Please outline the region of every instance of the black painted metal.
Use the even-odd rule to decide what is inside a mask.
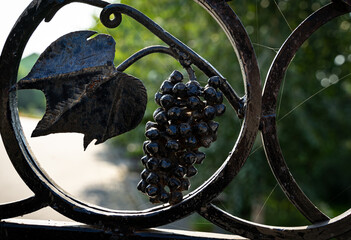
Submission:
[[[12,219],[5,222],[1,221],[0,224],[0,239],[12,240],[16,240],[20,239],[25,240],[63,240],[61,239],[70,240],[84,239],[95,240],[136,240],[140,239],[151,240],[174,240],[178,239],[205,240],[243,240],[244,238],[227,234],[219,234],[195,232],[161,229],[153,229],[131,232],[133,233],[125,232],[116,232],[110,229],[101,229],[81,224],[68,223],[45,221],[20,220]]]
[[[200,215],[229,232],[253,239],[327,239],[344,235],[344,239],[348,239],[347,232],[351,232],[351,209],[337,217],[330,219],[315,206],[300,189],[289,170],[279,146],[276,130],[276,105],[277,97],[285,71],[301,44],[325,23],[341,15],[351,11],[349,0],[336,0],[314,13],[296,28],[283,45],[274,60],[266,80],[262,97],[259,70],[255,54],[250,40],[238,17],[224,0],[193,0],[208,11],[223,29],[232,45],[241,66],[246,96],[239,97],[226,79],[206,60],[139,11],[129,6],[121,4],[111,4],[98,0],[34,0],[18,19],[7,40],[0,58],[0,131],[8,154],[15,168],[23,180],[34,193],[34,197],[7,204],[0,205],[0,220],[32,212],[48,205],[62,214],[78,222],[90,225],[71,226],[56,224],[21,222],[10,220],[0,222],[0,239],[47,239],[74,239],[78,238],[103,239],[241,239],[233,235],[196,235],[195,233],[153,230],[139,231],[143,229],[163,225],[187,216],[197,211]],[[180,65],[187,71],[191,80],[196,79],[192,67],[196,66],[209,77],[219,76],[223,83],[220,89],[239,117],[243,119],[241,130],[231,153],[218,170],[205,183],[185,197],[180,203],[173,205],[166,204],[141,211],[123,211],[107,209],[93,206],[76,199],[57,186],[37,163],[34,155],[31,151],[21,129],[17,109],[15,85],[19,63],[24,49],[29,39],[41,21],[48,21],[64,6],[73,2],[79,2],[102,8],[100,19],[106,27],[115,28],[122,24],[122,16],[128,16],[145,27],[164,42],[166,46],[150,46],[137,52],[117,67],[118,72],[122,72],[140,59],[154,53],[166,54],[179,61]],[[258,132],[259,124],[268,162],[279,184],[289,199],[304,216],[314,224],[309,226],[297,227],[278,227],[261,225],[235,217],[213,205],[211,201],[234,179],[247,159]],[[114,19],[109,18],[114,14]]]
[[[0,205],[0,219],[3,219],[15,217],[30,213],[38,210],[42,208],[47,206],[47,204],[46,203],[42,201],[42,199],[36,196],[18,201]]]
[[[111,15],[117,16],[122,13],[127,15],[131,17],[143,25],[149,30],[172,48],[175,53],[179,52],[185,53],[190,62],[196,66],[208,76],[219,76],[224,79],[222,75],[209,63],[191,49],[169,33],[163,29],[142,13],[135,9],[129,6],[121,4],[111,4],[103,9],[100,17],[103,24],[107,27],[118,27],[120,22],[118,20],[118,25],[114,23],[115,19],[109,20]],[[228,97],[234,109],[239,113],[242,106],[240,97],[236,94],[234,90],[229,87],[229,85],[225,85],[228,89],[221,90],[228,94]],[[182,63],[180,56],[175,54],[178,59]],[[187,65],[182,65],[185,67]]]
[[[78,31],[64,35],[50,45],[39,57],[29,74],[18,82],[11,90],[30,89],[37,89],[43,91],[46,97],[46,111],[30,137],[38,137],[54,133],[75,132],[84,134],[84,150],[96,138],[96,144],[102,143],[110,138],[127,132],[139,125],[145,113],[147,101],[147,93],[142,81],[134,77],[116,70],[113,63],[115,54],[115,41],[111,36],[100,34],[91,39],[88,38],[97,33],[92,31]]]
[[[34,155],[30,152],[20,127],[16,105],[15,91],[9,92],[10,88],[14,85],[20,58],[25,45],[30,36],[42,19],[46,18],[51,9],[61,8],[63,3],[34,1],[20,18],[10,34],[1,58],[1,70],[10,74],[11,80],[3,75],[1,80],[2,86],[2,118],[1,125],[2,137],[12,162],[22,178],[36,195],[40,195],[43,202],[49,205],[66,216],[78,221],[93,225],[114,226],[119,229],[142,228],[160,225],[174,221],[192,213],[204,203],[210,201],[219,194],[221,190],[229,183],[242,166],[249,153],[257,132],[260,112],[260,90],[258,69],[251,46],[244,48],[252,50],[249,54],[239,57],[244,66],[249,63],[253,68],[245,68],[244,79],[247,86],[248,111],[246,113],[241,132],[231,154],[220,169],[206,182],[200,187],[184,198],[183,202],[171,207],[167,205],[145,210],[141,212],[135,211],[123,211],[109,210],[89,205],[71,197],[57,186],[36,163]],[[163,30],[140,12],[125,5],[108,5],[103,12],[109,9],[126,13],[145,25],[158,34],[162,40],[173,48],[178,48],[190,56],[192,62],[209,76],[220,75],[211,65],[182,43]],[[229,84],[225,84],[225,94],[234,108],[238,109],[238,99]],[[234,36],[246,39],[243,44],[250,44],[243,27],[240,35]],[[235,40],[231,39],[232,43],[242,41],[241,39]],[[226,8],[231,11],[228,5],[223,5],[222,8]],[[227,26],[228,30],[232,26]]]
[[[133,55],[118,66],[117,65],[117,70],[122,72],[124,71],[133,64],[144,57],[151,54],[156,53],[162,53],[167,54],[175,58],[176,58],[175,54],[174,53],[170,48],[163,46],[152,46],[142,49]]]
[[[263,93],[262,129],[262,137],[265,144],[265,149],[271,168],[284,191],[292,203],[313,223],[328,220],[328,217],[319,211],[302,192],[290,173],[288,167],[285,162],[280,149],[275,125],[276,121],[275,116],[276,102],[276,97],[281,85],[282,80],[289,65],[293,57],[303,42],[322,26],[329,21],[343,14],[350,12],[351,8],[347,7],[342,8],[336,3],[332,3],[322,8],[310,16],[301,24],[295,30],[281,48],[276,57],[272,65],[268,74]],[[274,149],[271,147],[275,145]]]
[[[298,26],[285,42],[277,54],[269,71],[263,92],[261,127],[261,132],[268,161],[275,176],[279,184],[289,199],[303,215],[315,225],[298,228],[288,228],[259,225],[230,215],[211,204],[205,208],[202,208],[201,215],[218,225],[234,233],[254,239],[312,239],[328,239],[347,232],[351,230],[350,221],[350,210],[339,216],[331,220],[314,205],[301,190],[291,174],[287,165],[284,160],[279,144],[276,129],[276,105],[278,93],[287,68],[296,52],[302,44],[310,35],[324,24],[332,19],[350,11],[349,7],[341,7],[340,3],[332,3],[314,13]],[[338,232],[334,230],[338,228]]]

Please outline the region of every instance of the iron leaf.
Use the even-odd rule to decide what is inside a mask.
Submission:
[[[38,89],[43,91],[47,101],[45,114],[32,133],[32,137],[42,136],[54,133],[75,132],[84,134],[84,150],[96,138],[96,144],[101,143],[112,137],[122,134],[136,127],[142,119],[146,108],[147,100],[146,90],[143,84],[139,79],[116,70],[113,64],[115,45],[113,38],[107,35],[98,35],[94,38],[87,39],[96,33],[89,31],[81,31],[67,34],[54,42],[43,52],[29,74],[17,83],[17,89]]]

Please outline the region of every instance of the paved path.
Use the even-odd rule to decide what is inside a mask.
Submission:
[[[144,204],[139,194],[136,190],[134,191],[138,177],[136,173],[129,173],[130,162],[120,158],[118,151],[109,149],[106,144],[98,145],[91,144],[84,153],[83,148],[83,134],[54,134],[47,136],[35,138],[30,138],[31,133],[39,120],[27,118],[21,118],[21,122],[26,136],[32,149],[40,164],[54,181],[67,192],[80,199],[87,202],[117,209],[128,209],[145,208]],[[1,139],[0,141],[0,203],[10,202],[29,197],[33,195],[29,189],[22,181],[13,168],[4,148]],[[69,220],[48,208],[26,216],[24,218],[38,219]]]

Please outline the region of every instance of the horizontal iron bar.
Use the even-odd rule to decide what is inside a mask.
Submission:
[[[0,222],[0,240],[19,240],[17,239],[25,240],[29,239],[44,240],[54,240],[58,239],[73,240],[79,239],[100,240],[110,239],[117,240],[122,239],[135,240],[139,239],[162,240],[162,239],[167,240],[187,239],[196,240],[242,240],[247,239],[234,235],[210,233],[163,229],[151,229],[130,233],[114,232],[110,229],[105,230],[92,227],[87,225],[67,222],[63,222],[38,220],[16,219],[8,219],[8,220]]]

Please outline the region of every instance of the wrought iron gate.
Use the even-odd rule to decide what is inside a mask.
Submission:
[[[329,21],[351,11],[351,2],[347,0],[336,0],[316,11],[298,26],[284,43],[274,59],[262,90],[257,60],[250,40],[238,17],[224,0],[193,0],[209,12],[222,28],[235,51],[241,66],[246,96],[239,97],[229,83],[210,63],[136,9],[122,4],[113,4],[100,0],[34,0],[19,18],[8,37],[0,59],[0,82],[1,86],[0,125],[1,135],[8,154],[17,172],[35,195],[27,199],[0,205],[0,239],[74,239],[78,238],[101,239],[239,239],[243,237],[251,239],[329,239],[335,237],[349,239],[347,233],[351,231],[351,214],[350,210],[331,220],[311,202],[297,184],[289,170],[280,148],[276,128],[277,97],[286,70],[299,48],[316,30]],[[159,206],[141,211],[126,211],[112,210],[89,205],[67,194],[52,181],[36,162],[22,131],[17,109],[16,90],[22,88],[36,88],[44,91],[48,100],[59,105],[62,101],[71,103],[69,111],[73,109],[73,103],[68,101],[73,95],[65,98],[56,95],[62,85],[49,79],[73,79],[81,97],[76,106],[81,106],[83,97],[87,102],[106,82],[127,92],[117,96],[122,101],[115,103],[113,98],[111,104],[122,104],[117,113],[116,129],[109,130],[107,135],[89,135],[104,124],[102,120],[83,128],[83,123],[68,127],[63,123],[72,118],[80,119],[82,112],[72,113],[64,117],[61,111],[58,117],[51,112],[58,108],[48,106],[44,126],[38,127],[37,135],[55,132],[77,131],[85,134],[84,148],[95,138],[100,142],[134,128],[139,123],[145,109],[144,89],[140,81],[122,73],[125,69],[140,59],[152,53],[168,54],[175,58],[187,72],[192,83],[173,90],[175,85],[183,80],[176,72],[170,78],[171,87],[164,85],[158,100],[162,111],[167,110],[168,117],[172,120],[183,115],[177,108],[187,109],[188,114],[195,114],[196,104],[203,107],[201,118],[210,128],[210,133],[201,143],[203,147],[216,139],[213,135],[218,127],[211,119],[216,115],[221,115],[223,107],[220,100],[211,106],[211,92],[221,100],[222,93],[237,113],[237,117],[243,119],[240,133],[229,156],[215,174],[199,187],[183,198],[180,190],[187,189],[185,176],[190,177],[193,163],[201,160],[201,153],[192,151],[188,158],[191,163],[179,163],[177,170],[181,177],[162,183],[161,177],[169,177],[165,172],[168,162],[153,162],[157,145],[150,144],[161,130],[153,125],[148,128],[153,130],[146,135],[152,140],[145,145],[147,155],[145,165],[147,173],[137,188],[149,195],[152,201],[166,203]],[[73,33],[58,40],[41,57],[29,77],[16,84],[17,72],[24,48],[32,34],[43,20],[50,21],[62,7],[73,2],[79,2],[102,8],[100,19],[107,28],[117,28],[121,23],[122,14],[132,18],[141,24],[164,42],[166,46],[153,46],[143,49],[115,68],[112,63],[114,55],[103,55],[98,62],[82,60],[88,50],[84,48],[79,62],[62,67],[51,68],[56,61],[67,62],[74,56],[63,53],[55,54],[63,43],[80,48],[81,38],[88,39],[92,33],[88,31]],[[268,162],[280,186],[290,201],[313,224],[305,227],[279,227],[262,225],[235,217],[211,203],[236,176],[246,161],[258,132],[262,137]],[[235,235],[230,235],[151,229],[180,219],[196,212],[216,225]],[[78,223],[72,224],[17,220],[11,218],[36,211],[48,206]],[[200,147],[190,139],[178,142],[171,138],[174,142],[166,140],[165,155],[186,145],[185,149]],[[208,86],[203,88],[197,86],[193,66],[198,68],[211,79]],[[98,47],[109,48],[110,37],[105,37],[88,54],[96,54]],[[173,93],[180,102],[170,113],[169,100]],[[156,120],[157,126],[171,122],[160,115]],[[93,78],[90,82],[78,82],[82,74]],[[180,100],[184,95],[192,99],[186,106]],[[131,96],[139,105],[131,105],[126,99]],[[169,192],[160,191],[160,185],[169,187]],[[196,102],[197,97],[204,97],[207,101]],[[188,89],[187,95],[182,94],[182,88]],[[134,106],[136,111],[124,110]],[[169,128],[167,133],[172,136],[173,130]],[[157,170],[161,166],[164,170]]]

